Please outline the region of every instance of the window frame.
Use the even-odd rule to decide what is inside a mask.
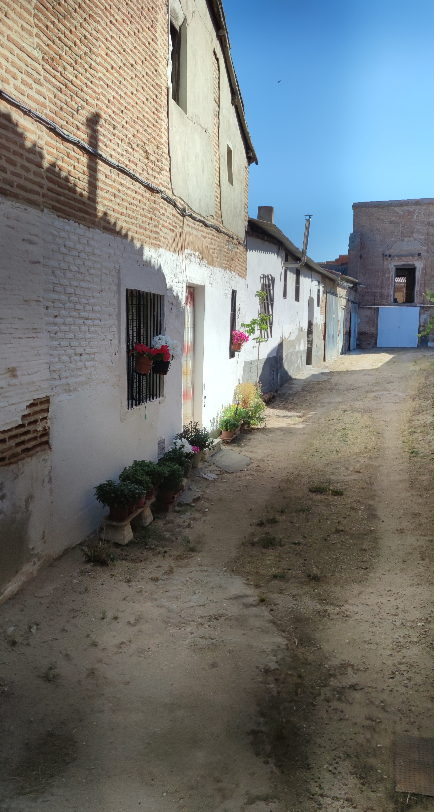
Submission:
[[[130,353],[136,343],[143,343],[150,347],[152,340],[156,335],[164,334],[164,295],[136,289],[126,288],[126,341],[127,363],[127,409],[131,410],[145,403],[160,399],[164,394],[164,377],[152,371],[147,375],[141,375],[135,371],[135,355]]]
[[[300,286],[301,272],[299,268],[296,269],[295,284],[295,300],[296,302],[300,302]]]

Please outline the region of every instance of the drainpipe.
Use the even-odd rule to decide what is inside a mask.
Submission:
[[[305,228],[303,245],[301,259],[299,262],[284,262],[283,267],[288,269],[292,271],[303,267],[305,266],[307,257],[307,249],[310,226],[311,219],[312,215],[305,215],[306,220],[305,224]]]

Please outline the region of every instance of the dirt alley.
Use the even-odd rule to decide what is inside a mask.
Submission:
[[[199,501],[158,519],[127,548],[115,549],[116,561],[106,568],[87,564],[79,546],[55,562],[0,609],[1,812],[136,812],[352,812],[392,812],[405,809],[433,810],[433,799],[394,792],[393,741],[397,733],[432,737],[432,515],[433,353],[429,350],[354,352],[306,373],[282,389],[268,410],[267,427],[239,437],[239,449],[253,460],[247,471],[225,474],[208,461],[207,467],[219,475],[216,481],[195,480],[204,492]]]

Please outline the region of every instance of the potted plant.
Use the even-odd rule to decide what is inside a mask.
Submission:
[[[178,464],[184,469],[185,475],[188,475],[191,466],[194,453],[193,448],[186,439],[176,436],[171,445],[160,459],[159,464],[171,462]]]
[[[163,467],[151,461],[143,460],[135,460],[131,467],[135,467],[144,473],[152,483],[151,491],[147,492],[146,499],[153,498],[155,491],[160,484],[163,478]]]
[[[252,428],[261,425],[265,420],[265,415],[266,405],[263,400],[261,394],[261,384],[255,385],[247,381],[246,383],[238,384],[235,390],[234,399],[239,408],[239,414],[245,428]]]
[[[222,416],[219,422],[219,427],[221,430],[221,439],[229,442],[233,439],[239,429],[240,425],[240,421],[237,417],[229,416]]]
[[[122,481],[116,482],[108,480],[95,487],[95,494],[98,501],[102,504],[110,508],[109,519],[118,522],[124,522],[135,510],[135,506],[137,502],[143,495],[143,489],[138,485],[128,481]]]
[[[171,361],[180,351],[180,346],[178,342],[172,340],[168,335],[158,335],[152,339],[152,347],[157,351],[153,361],[153,372],[163,375],[167,375]]]
[[[183,468],[177,464],[172,462],[164,462],[162,466],[164,470],[164,476],[159,487],[158,496],[158,500],[164,504],[171,504],[174,500],[176,495],[182,490],[184,474]]]
[[[194,452],[193,465],[196,468],[200,460],[204,458],[205,451],[213,446],[214,441],[210,436],[208,430],[204,428],[200,428],[198,422],[191,421],[189,424],[183,426],[182,432],[176,436],[186,439],[191,445],[193,449],[198,448],[199,452]]]
[[[152,350],[144,344],[140,343],[136,343],[134,349],[130,350],[130,355],[135,354],[135,371],[139,374],[149,374],[152,368],[153,360]]]
[[[242,331],[236,330],[232,330],[232,350],[235,352],[239,352],[244,344],[249,340],[249,335]]]
[[[143,495],[137,502],[136,507],[140,508],[144,506],[148,495],[149,499],[153,490],[153,484],[151,480],[145,472],[134,464],[129,467],[124,468],[119,477],[120,481],[132,482],[143,489]]]

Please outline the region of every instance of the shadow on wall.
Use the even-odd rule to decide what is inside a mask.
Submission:
[[[258,366],[256,359],[245,361],[243,371],[243,382],[256,382],[258,377],[263,393],[276,391],[292,379],[306,366],[307,346],[307,333],[305,329],[300,327],[295,338],[291,340],[280,341],[267,357],[260,359]],[[314,344],[313,359],[314,365],[322,360],[322,346],[318,346],[317,340]],[[321,335],[321,327],[318,334]]]
[[[78,153],[78,163],[88,161],[83,186],[78,172],[78,185],[53,161],[48,163],[37,143],[28,144],[24,134],[9,113],[0,113],[0,195],[41,212],[50,211],[59,218],[90,229],[90,260],[75,264],[76,246],[71,251],[75,278],[69,278],[72,302],[67,294],[61,306],[50,298],[50,292],[63,275],[62,267],[44,260],[49,250],[54,254],[53,241],[49,245],[43,233],[35,235],[32,263],[22,247],[26,226],[26,208],[21,220],[14,221],[15,231],[6,230],[13,249],[5,243],[2,266],[7,292],[19,307],[23,323],[32,325],[32,336],[40,340],[26,344],[27,361],[34,363],[34,390],[28,398],[50,398],[49,374],[41,375],[40,386],[35,370],[50,369],[52,378],[69,384],[71,389],[94,391],[105,386],[111,401],[116,401],[127,388],[125,366],[121,361],[121,345],[117,314],[110,331],[108,313],[119,314],[121,295],[119,274],[120,258],[115,258],[104,284],[94,248],[115,254],[110,241],[104,246],[98,232],[118,237],[130,244],[124,253],[124,274],[128,266],[138,282],[126,286],[140,289],[152,268],[144,259],[144,249],[105,212],[98,214],[98,159]],[[56,471],[52,452],[54,436],[52,403],[49,407],[47,444],[43,450],[32,444],[32,426],[19,423],[0,432],[0,444],[4,460],[0,467],[0,592],[25,567],[32,569],[83,538],[101,521],[102,509],[94,499],[93,484],[115,476],[139,453],[141,438],[137,421],[120,422],[119,403],[113,420],[111,407],[107,421],[102,420],[102,401],[97,397],[83,399],[84,413],[75,415],[75,455],[68,445],[72,432],[63,433],[58,426],[56,437],[57,446]],[[62,347],[53,320],[76,316],[74,300],[84,284],[87,291],[87,313],[73,328],[76,347],[69,355]],[[161,264],[154,266],[154,288],[163,296],[175,322],[183,325],[184,303],[167,285]],[[146,222],[154,219],[158,202],[149,191],[133,187],[134,207],[138,201]],[[117,208],[122,195],[130,193],[133,182],[106,167],[106,174],[113,173],[115,177],[114,203]],[[99,115],[87,119],[90,146],[99,150]],[[60,141],[59,162],[74,148]],[[55,526],[60,517],[67,519],[65,532]],[[26,260],[18,273],[17,257],[20,251]],[[58,423],[69,422],[66,412],[56,416]],[[28,357],[35,345],[40,347],[38,357]],[[10,384],[7,373],[3,377],[7,388]],[[29,440],[28,447],[23,441],[24,434]],[[32,213],[29,219],[38,222]]]

